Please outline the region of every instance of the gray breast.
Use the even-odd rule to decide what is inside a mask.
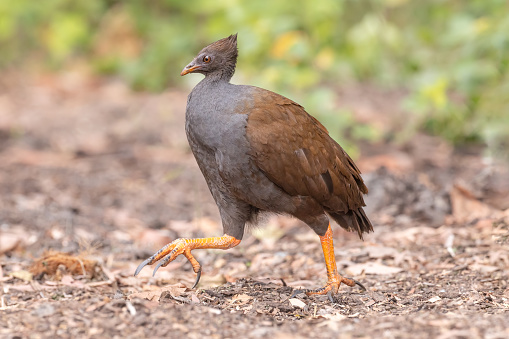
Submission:
[[[197,86],[190,96],[186,113],[186,132],[192,135],[193,139],[205,147],[215,150],[220,150],[225,154],[235,150],[240,145],[247,146],[247,140],[245,137],[245,130],[247,122],[248,112],[246,108],[251,100],[243,88],[237,88],[242,86],[229,85],[216,88],[210,86],[206,88],[201,88]]]

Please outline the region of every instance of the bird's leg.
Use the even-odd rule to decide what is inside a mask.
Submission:
[[[340,285],[343,283],[351,287],[358,285],[364,290],[367,290],[362,284],[352,279],[346,278],[338,274],[335,258],[332,233],[332,230],[329,223],[328,228],[324,236],[320,236],[320,240],[325,260],[328,280],[326,286],[315,290],[308,289],[296,290],[293,292],[292,297],[293,297],[300,293],[305,293],[308,295],[323,295],[327,294],[332,302],[332,295],[337,293]]]
[[[220,249],[228,249],[238,245],[242,241],[232,236],[226,235],[217,237],[190,239],[179,238],[168,244],[162,248],[149,258],[144,261],[139,265],[134,274],[136,276],[146,265],[150,265],[160,260],[161,260],[155,268],[153,274],[154,276],[159,267],[163,266],[164,267],[174,260],[175,260],[178,255],[183,254],[190,262],[195,273],[197,273],[197,279],[193,287],[194,288],[198,283],[201,276],[201,266],[191,253],[192,250],[197,249],[205,249],[209,248]]]

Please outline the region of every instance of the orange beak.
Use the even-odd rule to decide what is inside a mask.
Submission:
[[[186,75],[187,74],[191,73],[199,69],[201,67],[199,66],[191,66],[189,65],[185,67],[180,74],[182,76]]]

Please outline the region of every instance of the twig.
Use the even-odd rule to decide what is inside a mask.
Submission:
[[[107,281],[91,282],[86,284],[86,286],[90,287],[94,287],[110,285],[113,284],[114,281],[108,280]]]

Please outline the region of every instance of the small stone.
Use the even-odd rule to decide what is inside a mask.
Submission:
[[[291,298],[293,299],[289,299],[290,304],[294,307],[296,307],[302,309],[307,305],[302,301],[296,298]]]

